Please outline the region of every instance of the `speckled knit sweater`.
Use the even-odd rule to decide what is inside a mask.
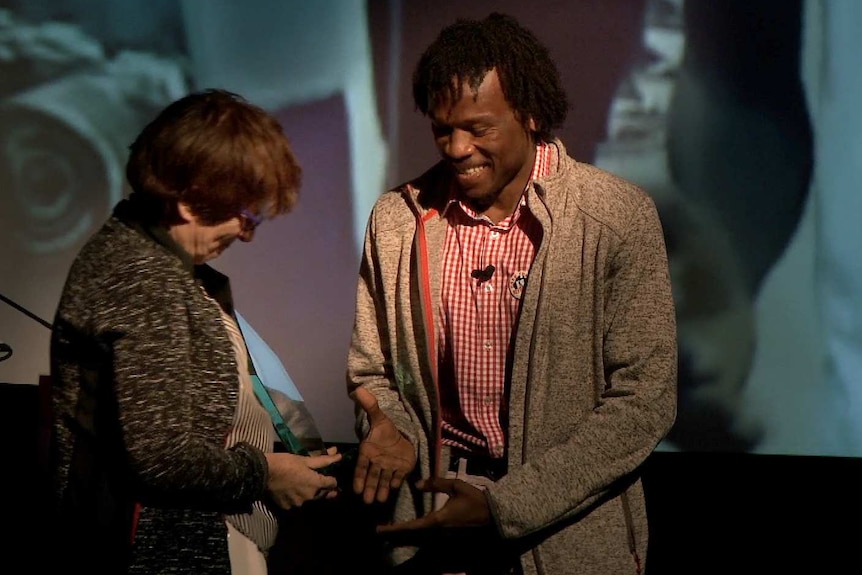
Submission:
[[[53,520],[55,540],[52,546],[64,570],[105,573],[228,574],[230,570],[223,513],[248,511],[252,502],[264,496],[267,470],[264,453],[243,443],[229,450],[223,447],[236,409],[238,388],[236,359],[216,306],[205,298],[202,287],[231,314],[232,308],[228,279],[208,266],[194,266],[164,231],[137,223],[129,200],[116,207],[113,217],[88,241],[72,265],[57,311],[51,346],[52,404],[53,414],[52,469],[59,516]]]

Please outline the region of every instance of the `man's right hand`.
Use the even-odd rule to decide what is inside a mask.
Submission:
[[[366,412],[370,426],[370,431],[360,444],[358,457],[353,480],[353,489],[356,494],[362,494],[363,501],[369,504],[376,500],[381,503],[387,500],[391,490],[399,489],[406,477],[416,466],[416,456],[414,448],[410,441],[405,438],[380,408],[374,395],[367,390],[360,387],[353,392],[352,399]]]

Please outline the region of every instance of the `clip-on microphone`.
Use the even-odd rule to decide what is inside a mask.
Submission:
[[[476,269],[472,270],[470,274],[471,278],[477,279],[481,282],[487,281],[491,279],[494,273],[496,268],[492,265],[488,265],[485,269]]]

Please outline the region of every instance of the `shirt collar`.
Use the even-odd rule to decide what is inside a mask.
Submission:
[[[536,146],[536,154],[530,177],[524,189],[525,193],[535,180],[546,177],[556,169],[558,162],[558,151],[556,146],[539,140]],[[441,216],[446,217],[452,204],[458,204],[465,215],[478,220],[483,219],[457,198],[457,190],[455,182],[451,180],[449,185],[447,201],[441,212]],[[523,193],[511,219],[512,224],[517,220],[516,216],[522,209],[526,209],[526,195]]]

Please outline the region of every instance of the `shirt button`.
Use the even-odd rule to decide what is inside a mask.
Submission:
[[[485,292],[492,292],[493,290],[494,289],[492,284],[487,282],[485,283],[484,284],[484,288],[483,288]]]
[[[489,394],[483,398],[483,402],[487,407],[487,405],[491,405],[493,403],[494,399],[493,395]]]
[[[497,231],[491,231],[489,235],[490,238],[493,239],[497,239],[500,235],[501,234]]]
[[[491,340],[486,340],[483,345],[485,350],[491,350],[493,346],[493,345]]]

